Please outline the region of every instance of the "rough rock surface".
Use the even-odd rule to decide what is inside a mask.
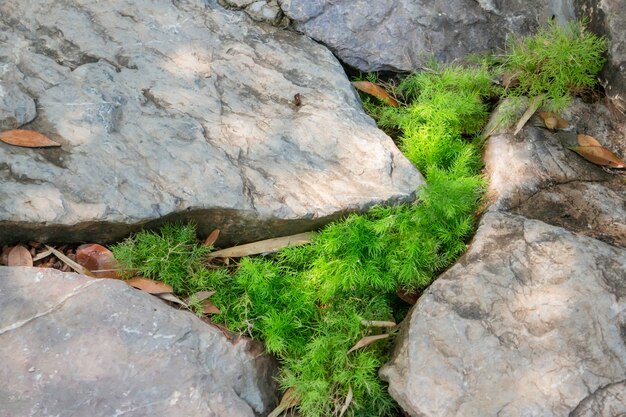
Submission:
[[[577,16],[585,16],[589,21],[588,28],[592,31],[607,38],[609,44],[608,51],[608,61],[600,75],[600,79],[605,88],[607,94],[622,113],[626,113],[626,35],[626,10],[622,1],[616,0],[574,0]]]
[[[409,71],[421,68],[434,56],[438,60],[449,62],[468,55],[502,48],[510,32],[523,35],[533,32],[540,23],[545,23],[554,15],[562,21],[574,17],[573,7],[568,1],[558,0],[542,1],[444,0],[391,0],[381,1],[359,0],[281,0],[280,4],[285,15],[291,19],[296,29],[325,44],[346,63],[362,71],[392,70],[397,71]]]
[[[11,84],[7,84],[0,82],[0,130],[5,130],[14,129],[33,120],[36,115],[35,103],[31,97],[24,93],[17,87]]]
[[[336,58],[326,49],[306,37],[253,22],[241,12],[223,9],[215,0],[165,1],[27,0],[0,3],[0,82],[14,85],[37,102],[37,118],[22,128],[37,130],[63,145],[59,148],[26,149],[0,143],[0,240],[79,240],[100,241],[117,239],[140,227],[183,217],[197,221],[202,235],[220,227],[225,244],[299,232],[316,227],[350,211],[363,210],[376,203],[411,199],[423,178],[362,110],[358,98]],[[301,106],[294,104],[294,94],[301,94]]]
[[[3,361],[0,371],[0,378],[7,383],[0,384],[0,416],[51,416],[55,415],[98,416],[204,416],[237,417],[265,415],[276,405],[275,364],[256,344],[248,340],[229,341],[221,331],[206,324],[190,313],[173,309],[157,298],[134,289],[120,281],[105,279],[97,280],[71,273],[64,273],[51,269],[0,267],[0,351]]]
[[[622,174],[592,165],[567,148],[580,132],[593,135],[605,146],[624,158],[623,127],[600,102],[589,106],[578,101],[564,115],[573,127],[569,130],[552,133],[540,126],[538,118],[531,119],[518,138],[507,132],[491,135],[486,146],[485,159],[492,204],[483,218],[467,253],[425,292],[405,322],[392,360],[380,373],[390,384],[390,391],[409,415],[422,417],[523,416],[584,416],[613,417],[626,412],[626,280],[626,185]]]

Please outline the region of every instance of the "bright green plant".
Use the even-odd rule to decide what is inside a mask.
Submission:
[[[555,111],[561,110],[569,104],[571,97],[591,89],[596,85],[596,75],[601,69],[605,61],[603,54],[606,49],[606,40],[585,30],[583,22],[572,22],[562,26],[553,21],[546,27],[539,30],[537,34],[528,37],[513,39],[508,43],[506,55],[504,59],[503,68],[517,82],[504,93],[508,95],[525,95],[531,97],[546,95],[543,104]]]
[[[603,40],[585,33],[578,24],[562,28],[552,25],[534,37],[515,41],[504,64],[506,70],[515,71],[521,83],[513,90],[497,90],[487,67],[452,66],[433,69],[408,77],[393,90],[405,105],[395,109],[364,97],[366,109],[386,131],[397,133],[401,149],[426,177],[427,185],[419,189],[417,203],[391,207],[375,207],[366,215],[353,215],[325,227],[310,245],[284,249],[273,257],[244,258],[236,269],[209,269],[201,263],[208,249],[196,244],[193,226],[168,225],[158,233],[141,232],[113,249],[116,258],[127,267],[140,270],[145,276],[166,281],[180,295],[187,296],[202,290],[216,290],[212,300],[220,310],[212,319],[233,329],[264,341],[268,351],[276,355],[283,364],[279,382],[284,389],[292,388],[299,399],[299,412],[304,417],[321,417],[336,414],[345,403],[348,393],[353,393],[347,416],[393,416],[397,407],[377,376],[378,369],[388,358],[388,344],[379,342],[347,354],[348,350],[363,337],[381,331],[362,324],[368,320],[402,320],[406,307],[399,308],[396,295],[398,289],[421,291],[463,252],[474,227],[474,216],[483,192],[479,133],[486,121],[489,103],[498,92],[513,96],[545,94],[553,107],[562,106],[569,96],[593,85],[592,78],[602,64]]]

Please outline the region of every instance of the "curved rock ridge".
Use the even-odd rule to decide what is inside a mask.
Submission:
[[[362,211],[375,204],[410,200],[424,179],[364,112],[340,64],[327,49],[300,35],[255,23],[240,12],[225,10],[214,1],[29,0],[0,3],[0,86],[14,86],[20,92],[12,95],[14,102],[24,103],[20,118],[11,111],[0,126],[10,127],[30,121],[28,98],[36,103],[36,119],[21,128],[37,130],[63,145],[59,148],[29,149],[0,144],[0,240],[73,240],[108,241],[118,239],[142,226],[185,217],[197,221],[201,235],[219,227],[225,240],[241,242],[309,230],[351,211]]]
[[[577,101],[562,115],[573,126],[568,130],[551,132],[544,128],[538,116],[534,116],[517,137],[503,130],[488,138],[484,157],[490,185],[491,205],[481,221],[467,253],[428,288],[405,321],[391,362],[382,368],[380,376],[389,381],[391,393],[408,415],[421,417],[544,416],[580,416],[613,417],[626,412],[624,389],[626,378],[626,187],[622,173],[593,165],[567,148],[576,145],[576,133],[589,134],[621,157],[626,156],[623,139],[625,126],[602,103],[588,104]]]
[[[256,343],[246,339],[229,340],[220,330],[206,324],[189,312],[173,309],[157,298],[133,288],[118,280],[96,279],[46,268],[0,267],[0,353],[4,359],[0,374],[3,381],[11,381],[0,386],[0,416],[42,416],[67,415],[103,417],[120,416],[250,417],[267,415],[277,403],[276,364]]]

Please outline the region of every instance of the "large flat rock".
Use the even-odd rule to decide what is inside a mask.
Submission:
[[[494,212],[485,215],[468,253],[430,287],[411,313],[393,360],[380,374],[390,382],[390,391],[410,416],[471,417],[498,416],[503,417],[588,415],[611,417],[626,412],[626,400],[622,388],[626,377],[626,342],[623,335],[626,324],[626,250],[537,221],[514,215]],[[613,412],[590,414],[572,412],[606,401],[613,402]]]
[[[241,242],[311,229],[351,211],[362,211],[375,204],[411,199],[423,178],[365,113],[342,68],[330,51],[304,36],[255,23],[242,12],[224,10],[215,0],[174,2],[166,1],[31,0],[0,2],[0,85],[17,89],[6,107],[21,105],[20,109],[0,109],[1,126],[10,127],[32,120],[29,98],[36,103],[36,119],[22,128],[37,130],[63,145],[59,148],[29,149],[0,144],[0,240],[115,240],[144,225],[182,218],[196,220],[203,235],[219,227],[225,240]],[[300,106],[293,97],[300,93]]]
[[[122,416],[249,417],[265,415],[276,405],[275,363],[256,345],[248,340],[229,341],[221,331],[206,324],[189,312],[175,310],[157,298],[134,289],[121,281],[105,279],[98,280],[71,273],[64,273],[51,269],[0,267],[0,356],[4,359],[0,371],[0,416]]]

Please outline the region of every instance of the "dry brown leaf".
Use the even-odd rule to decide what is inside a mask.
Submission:
[[[606,166],[614,168],[626,168],[626,162],[604,147],[598,146],[580,146],[569,148],[588,161],[601,166]]]
[[[513,72],[507,71],[502,74],[502,83],[503,87],[508,88],[513,88],[519,85],[519,74]]]
[[[33,148],[34,147],[57,147],[62,145],[51,140],[46,136],[40,133],[30,130],[16,129],[5,131],[0,133],[0,140],[8,144],[16,146]]]
[[[162,299],[178,304],[186,308],[189,308],[189,305],[187,304],[182,300],[171,293],[161,293],[159,294],[154,294],[157,296]]]
[[[121,276],[116,272],[120,267],[114,257],[112,252],[104,246],[95,243],[93,244],[84,244],[79,246],[76,250],[76,262],[91,271],[95,277],[102,278],[108,278],[121,279]]]
[[[220,231],[219,229],[216,229],[212,231],[206,239],[204,243],[204,246],[212,247],[219,237]]]
[[[579,146],[593,146],[602,147],[602,144],[597,141],[593,136],[582,134],[578,134],[577,137],[577,141]]]
[[[208,299],[207,299],[202,302],[204,314],[220,314],[221,312],[219,308],[215,305]]]
[[[530,101],[527,109],[518,122],[513,135],[517,135],[536,111],[539,107],[544,98],[543,94],[532,98]]]
[[[349,386],[349,388],[344,404],[341,409],[338,417],[342,417],[344,415],[351,403],[353,398],[353,392],[351,386]]]
[[[418,295],[414,293],[410,293],[405,290],[401,289],[396,292],[398,297],[407,303],[411,305],[415,305],[418,299]]]
[[[151,294],[155,294],[172,293],[173,291],[172,287],[167,284],[149,279],[141,277],[136,277],[126,281],[127,283],[135,288],[140,289]]]
[[[185,299],[185,303],[189,304],[194,297],[196,301],[201,302],[209,298],[214,295],[217,291],[200,291]]]
[[[269,239],[252,243],[233,247],[209,253],[207,256],[211,258],[235,258],[266,253],[271,253],[288,246],[295,246],[309,243],[314,235],[314,233],[303,233],[284,237]]]
[[[54,254],[59,260],[63,262],[70,267],[75,271],[81,274],[95,278],[94,274],[86,268],[69,258],[64,254],[60,251],[47,245],[46,244],[46,248]]]
[[[347,352],[348,354],[356,350],[367,346],[379,340],[381,340],[389,337],[389,334],[381,334],[379,335],[367,336],[358,341],[351,349]]]
[[[299,404],[299,398],[295,396],[294,388],[289,388],[285,393],[282,398],[279,404],[267,417],[278,417],[285,411]]]
[[[551,112],[539,112],[538,114],[544,123],[545,126],[550,130],[561,129],[565,129],[569,127],[569,123],[565,120],[560,117],[556,114]]]
[[[33,259],[31,254],[29,250],[25,247],[21,245],[17,245],[10,250],[8,254],[7,261],[7,266],[22,266],[33,267]]]
[[[398,101],[391,96],[385,89],[376,84],[372,83],[368,81],[355,81],[351,83],[355,88],[361,91],[374,96],[389,105],[393,107],[399,107]]]

